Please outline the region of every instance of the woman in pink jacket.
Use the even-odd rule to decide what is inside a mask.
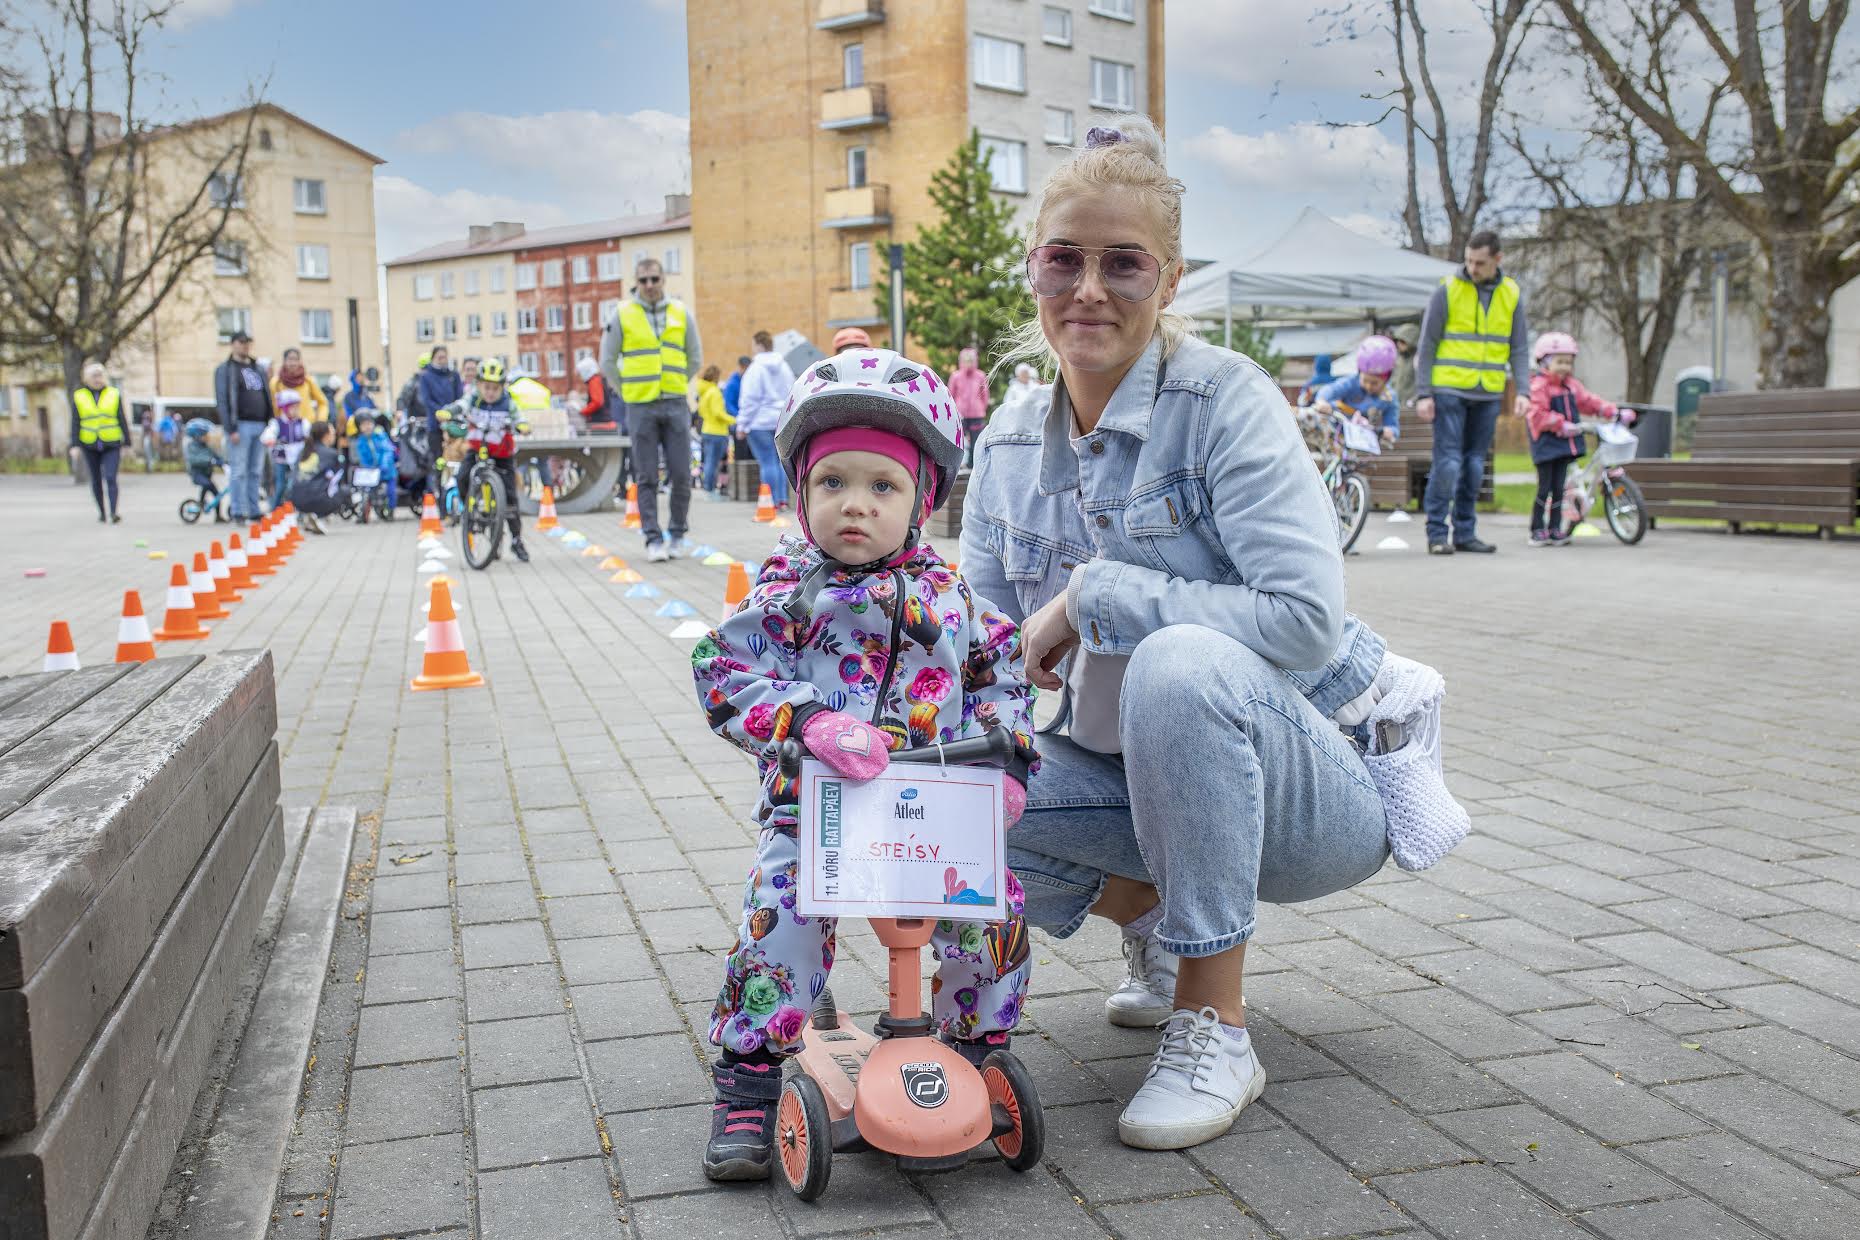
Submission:
[[[1568,468],[1585,451],[1585,437],[1579,426],[1582,416],[1615,420],[1619,415],[1617,407],[1587,390],[1572,374],[1578,347],[1572,336],[1561,332],[1548,332],[1540,336],[1533,347],[1533,362],[1538,368],[1532,377],[1527,420],[1538,484],[1531,520],[1531,547],[1568,545],[1571,536],[1561,528],[1563,497]]]
[[[947,388],[959,414],[965,441],[965,452],[961,472],[967,472],[972,466],[976,443],[985,427],[989,411],[989,388],[987,375],[977,367],[977,349],[971,347],[960,350],[958,368],[949,375]]]

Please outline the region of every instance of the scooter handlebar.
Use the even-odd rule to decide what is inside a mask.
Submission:
[[[892,763],[971,765],[1007,768],[1015,758],[1016,748],[1012,733],[1007,728],[994,728],[977,737],[894,752],[888,760]],[[782,743],[779,758],[781,773],[788,778],[798,778],[802,760],[809,755],[799,738],[791,736]]]

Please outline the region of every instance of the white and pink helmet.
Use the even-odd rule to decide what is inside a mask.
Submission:
[[[931,468],[926,493],[932,511],[947,499],[963,457],[963,436],[960,419],[947,389],[934,371],[889,349],[854,348],[814,363],[798,378],[776,427],[776,449],[794,491],[802,490],[801,457],[808,442],[822,432],[845,427],[869,428],[897,433],[916,444]]]
[[[1552,331],[1541,334],[1533,345],[1532,360],[1534,365],[1540,365],[1546,356],[1559,355],[1568,355],[1574,358],[1578,353],[1578,346],[1573,336],[1567,333],[1558,331]]]

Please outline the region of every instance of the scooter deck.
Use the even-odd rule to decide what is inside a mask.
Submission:
[[[835,1010],[836,1027],[821,1029],[811,1022],[804,1032],[802,1050],[795,1056],[798,1066],[817,1082],[825,1095],[830,1118],[836,1125],[852,1115],[858,1078],[866,1060],[879,1042],[874,1035],[856,1024],[849,1013]]]

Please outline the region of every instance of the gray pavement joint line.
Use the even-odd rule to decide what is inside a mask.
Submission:
[[[195,1196],[186,1210],[186,1225],[191,1235],[219,1240],[263,1240],[273,1214],[305,1062],[349,864],[355,821],[353,809],[317,809],[286,899],[283,921],[214,1124],[207,1158],[193,1185]]]

